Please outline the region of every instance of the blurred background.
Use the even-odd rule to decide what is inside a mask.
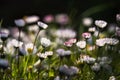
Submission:
[[[107,22],[111,22],[115,21],[115,17],[117,13],[120,13],[120,0],[0,0],[0,19],[3,19],[3,26],[7,26],[10,25],[10,26],[14,25],[14,19],[21,18],[24,16],[29,15],[36,15],[40,16],[40,21],[45,15],[49,14],[53,14],[54,15],[60,13],[66,13],[74,20],[78,20],[78,22],[81,17],[93,17],[95,19],[103,19],[109,21]]]

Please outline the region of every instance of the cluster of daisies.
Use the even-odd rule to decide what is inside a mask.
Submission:
[[[31,65],[32,67],[28,66],[28,68],[31,68],[35,70],[32,72],[36,72],[40,73],[40,72],[45,69],[49,70],[53,69],[54,72],[50,75],[55,78],[53,79],[56,80],[60,80],[64,79],[66,80],[70,80],[76,76],[82,75],[82,70],[83,68],[79,66],[85,64],[89,65],[91,70],[96,73],[97,72],[104,68],[106,70],[110,73],[111,73],[111,76],[109,76],[109,80],[115,80],[115,76],[113,75],[111,63],[112,63],[112,56],[107,56],[108,54],[113,52],[107,52],[107,50],[112,51],[112,50],[118,53],[120,53],[119,47],[120,43],[119,44],[120,34],[120,30],[119,26],[120,22],[120,14],[117,14],[116,18],[117,20],[117,24],[108,24],[106,21],[102,20],[95,20],[94,22],[92,18],[85,18],[81,21],[84,27],[87,28],[86,31],[79,35],[77,35],[77,32],[70,27],[66,27],[71,25],[70,24],[70,18],[65,14],[60,14],[55,16],[51,15],[48,15],[43,18],[43,22],[42,20],[41,22],[39,17],[35,15],[31,16],[26,16],[20,19],[16,19],[14,22],[16,27],[10,27],[9,29],[1,27],[0,30],[0,68],[4,70],[5,69],[11,69],[11,64],[9,60],[7,60],[6,56],[9,55],[14,59],[15,58],[18,64],[16,65],[18,65],[22,64],[19,57],[24,56],[36,56],[37,60]],[[80,37],[79,39],[75,37]]]

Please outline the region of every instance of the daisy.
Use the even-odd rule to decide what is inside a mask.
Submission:
[[[1,29],[0,32],[0,37],[2,41],[5,41],[8,37],[10,33],[9,30],[4,28],[5,29]]]
[[[48,25],[40,21],[37,22],[37,23],[40,28],[45,29],[49,26]]]
[[[97,39],[96,41],[96,45],[100,47],[104,46],[106,42],[105,41],[104,39]]]
[[[25,21],[22,19],[17,19],[13,22],[15,22],[16,26],[21,27],[25,26]]]
[[[86,41],[78,41],[76,44],[76,46],[82,49],[86,47]]]
[[[24,21],[29,24],[32,23],[37,22],[40,18],[38,16],[34,15],[30,16],[26,16],[24,17]]]
[[[51,45],[51,41],[49,39],[45,38],[41,38],[41,40],[40,41],[42,46],[47,47]]]
[[[92,18],[86,17],[85,19],[84,17],[82,21],[83,25],[87,26],[91,26],[93,22]]]
[[[41,59],[39,60],[43,60],[47,58],[47,55],[44,53],[37,53],[37,56]]]
[[[34,54],[38,51],[37,50],[36,46],[33,45],[33,43],[27,43],[25,44],[19,48],[19,49],[21,53],[26,55],[30,54]],[[34,46],[34,50],[33,51],[33,46]]]
[[[92,35],[88,32],[84,32],[83,34],[82,32],[82,37],[86,39],[90,38],[91,36]]]
[[[95,23],[95,25],[101,28],[102,28],[106,27],[107,23],[106,21],[102,20],[96,20]]]
[[[50,15],[46,15],[43,20],[45,21],[43,22],[50,23],[54,21],[54,16],[49,14]]]

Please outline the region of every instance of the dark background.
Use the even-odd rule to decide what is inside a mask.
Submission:
[[[77,19],[80,20],[77,18],[81,18],[82,15],[83,17],[83,13],[87,10],[91,8],[95,8],[96,9],[92,9],[91,12],[93,11],[94,13],[94,10],[99,10],[91,15],[86,15],[89,16],[90,16],[96,19],[98,18],[103,19],[104,19],[110,22],[115,21],[115,15],[118,13],[120,13],[120,0],[0,0],[0,19],[3,19],[3,23],[2,25],[4,26],[13,25],[14,19],[20,18],[26,15],[37,15],[41,17],[39,18],[43,18],[44,15],[49,14],[66,13],[69,15],[73,15],[71,16],[75,18],[73,19]],[[103,7],[106,6],[105,8]],[[102,7],[102,11],[101,9]]]

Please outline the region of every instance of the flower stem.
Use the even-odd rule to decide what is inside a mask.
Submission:
[[[38,36],[40,32],[40,29],[37,33],[36,37],[35,38],[33,46],[33,49],[32,54],[33,52],[35,47],[34,47],[36,43]]]
[[[20,45],[19,41],[20,43],[20,38],[22,29],[20,27],[19,30],[18,43],[17,54],[18,58],[17,63],[18,71],[19,73],[19,43]]]

